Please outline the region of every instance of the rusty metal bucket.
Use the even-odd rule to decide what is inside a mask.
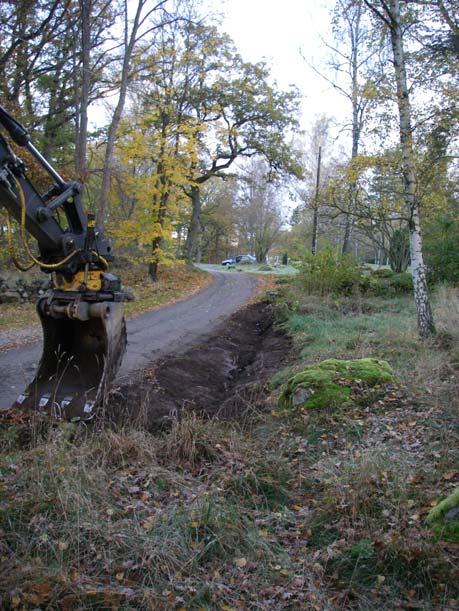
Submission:
[[[93,417],[97,406],[101,404],[107,387],[118,371],[126,348],[126,330],[122,303],[104,301],[93,304],[85,304],[87,321],[69,317],[69,305],[54,306],[54,310],[50,313],[46,298],[38,301],[37,308],[43,328],[43,353],[34,379],[23,394],[18,397],[13,407],[20,406],[24,408],[45,411],[59,418],[89,420]]]

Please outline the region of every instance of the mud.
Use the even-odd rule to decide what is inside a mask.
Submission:
[[[272,305],[261,302],[249,305],[235,313],[205,339],[180,355],[172,355],[155,362],[153,366],[145,369],[128,384],[114,390],[106,405],[105,416],[118,421],[128,420],[141,422],[146,428],[152,430],[166,425],[168,421],[179,416],[185,410],[193,410],[203,415],[225,418],[239,418],[249,411],[266,409],[266,384],[273,373],[283,366],[291,347],[289,339],[276,324]]]

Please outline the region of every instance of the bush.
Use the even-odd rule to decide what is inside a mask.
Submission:
[[[323,295],[334,293],[350,293],[354,286],[358,285],[360,273],[359,269],[355,261],[351,256],[338,254],[331,248],[329,247],[314,255],[308,254],[302,262],[300,277],[300,281],[304,287],[308,292]]]
[[[381,278],[390,278],[394,277],[395,273],[395,272],[390,269],[386,268],[381,268],[374,271],[370,274],[374,277]]]
[[[412,275],[408,272],[404,272],[399,274],[395,274],[391,281],[391,283],[394,288],[396,293],[410,293],[413,289],[413,282]]]
[[[459,221],[455,217],[456,211],[449,215],[444,215],[436,219],[429,222],[426,227],[425,238],[425,256],[431,282],[439,282],[443,281],[450,282],[455,284],[459,284]]]
[[[409,272],[405,272],[397,274],[389,270],[378,270],[369,276],[362,275],[359,281],[359,287],[362,292],[368,294],[372,294],[377,296],[386,297],[409,293],[413,290],[413,283],[412,276]]]

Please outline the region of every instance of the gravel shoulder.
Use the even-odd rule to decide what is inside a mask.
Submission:
[[[119,376],[119,381],[128,380],[130,376],[166,354],[179,354],[185,351],[202,337],[211,331],[251,298],[257,288],[257,277],[243,273],[231,274],[211,270],[213,280],[210,286],[187,299],[142,315],[127,321],[128,347]],[[8,408],[16,397],[32,379],[41,355],[41,340],[35,342],[32,336],[28,345],[0,352],[0,408]]]

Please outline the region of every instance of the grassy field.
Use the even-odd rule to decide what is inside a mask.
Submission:
[[[205,264],[204,267],[218,271],[225,271],[228,273],[233,273],[241,271],[251,273],[266,275],[285,276],[289,276],[298,274],[298,269],[291,265],[266,266],[265,264],[260,264],[247,264],[237,265],[234,267],[223,266],[220,264]],[[268,266],[271,269],[267,269]]]
[[[160,272],[159,282],[154,286],[146,276],[145,266],[131,267],[123,271],[117,270],[123,279],[123,284],[133,289],[135,296],[135,301],[125,303],[125,311],[128,318],[163,305],[174,302],[191,294],[210,283],[211,277],[197,268],[182,265],[169,268],[163,268]],[[35,309],[35,304],[31,303],[21,304],[0,304],[0,331],[21,329],[40,326]]]
[[[425,522],[427,512],[459,483],[459,400],[457,370],[459,365],[459,292],[444,288],[435,295],[435,311],[439,332],[434,340],[421,343],[416,334],[411,298],[321,298],[305,295],[299,283],[279,285],[276,300],[279,321],[292,336],[294,345],[290,366],[278,372],[270,382],[267,413],[247,415],[243,422],[204,421],[191,414],[155,436],[129,426],[121,430],[76,428],[72,425],[18,422],[1,429],[0,487],[3,493],[0,508],[0,589],[4,608],[117,609],[267,609],[365,609],[430,609],[449,610],[459,609],[459,545],[435,539]],[[283,382],[306,365],[332,356],[347,358],[370,356],[387,359],[394,369],[398,380],[377,397],[365,397],[356,408],[285,413],[276,406]]]

